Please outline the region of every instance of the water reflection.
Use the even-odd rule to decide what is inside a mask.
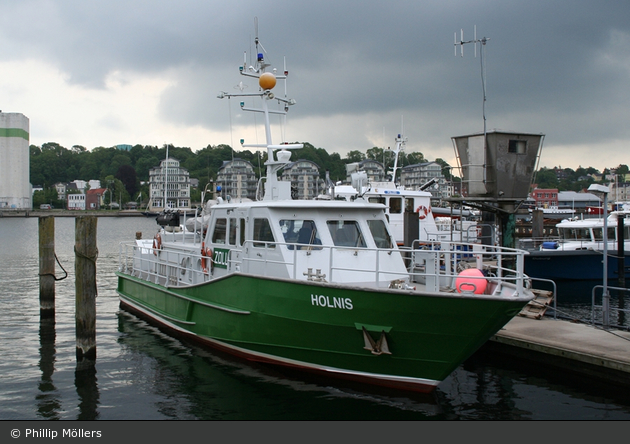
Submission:
[[[99,406],[99,393],[97,383],[95,361],[87,359],[81,359],[77,364],[75,372],[75,378],[74,382],[79,400],[79,413],[76,420],[94,420],[99,419],[98,404]]]
[[[97,273],[97,343],[99,354],[95,364],[83,366],[76,359],[74,261],[74,219],[64,217],[56,221],[56,253],[70,276],[56,286],[56,309],[54,318],[41,317],[38,303],[37,248],[37,219],[2,220],[0,259],[4,262],[0,272],[0,346],[2,385],[0,392],[0,419],[101,420],[191,420],[372,420],[505,419],[630,419],[630,399],[618,387],[552,370],[543,365],[519,361],[482,350],[464,363],[429,396],[376,388],[312,376],[299,372],[242,361],[180,341],[163,333],[136,317],[119,309],[115,274],[119,240],[133,240],[136,230],[151,234],[155,229],[155,220],[103,218],[99,221]],[[572,288],[562,287],[558,307],[574,316],[590,319],[590,287],[580,283]]]
[[[55,342],[56,337],[54,316],[41,316],[40,321],[39,337],[40,339],[40,356],[39,367],[41,371],[41,379],[38,385],[39,392],[36,397],[37,409],[39,415],[45,419],[60,419],[59,412],[61,408],[61,403],[58,397],[59,394],[53,382],[53,375],[55,367],[55,359],[56,355]]]
[[[226,420],[242,419],[255,420],[278,420],[389,419],[430,419],[441,413],[435,395],[424,395],[366,387],[293,372],[287,369],[239,360],[223,353],[212,351],[172,338],[132,315],[121,310],[119,317],[120,345],[133,354],[150,358],[150,364],[142,357],[144,384],[150,384],[157,393],[171,393],[169,401],[162,400],[155,406],[164,416],[180,419]]]

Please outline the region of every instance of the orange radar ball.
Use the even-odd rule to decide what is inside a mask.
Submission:
[[[260,87],[264,90],[269,90],[274,88],[276,84],[276,78],[274,74],[270,73],[263,73],[259,78],[259,83]]]

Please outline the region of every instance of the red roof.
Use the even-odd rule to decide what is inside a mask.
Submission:
[[[103,188],[98,188],[96,189],[91,189],[87,191],[87,194],[100,194],[100,195],[104,194],[107,189]]]

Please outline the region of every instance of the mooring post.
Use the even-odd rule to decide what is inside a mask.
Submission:
[[[53,216],[47,216],[38,218],[39,238],[39,274],[40,296],[40,316],[45,317],[53,317],[55,313],[55,244],[54,239],[55,229]]]
[[[76,355],[78,360],[87,359],[96,360],[96,297],[97,293],[96,280],[96,261],[98,252],[96,239],[97,227],[97,218],[93,216],[78,216],[75,222],[75,252],[76,324]]]

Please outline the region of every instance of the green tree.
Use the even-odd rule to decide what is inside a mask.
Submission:
[[[349,152],[348,151],[346,158],[347,162],[350,163],[360,162],[364,160],[365,160],[365,154],[364,154],[357,150],[353,150]]]

